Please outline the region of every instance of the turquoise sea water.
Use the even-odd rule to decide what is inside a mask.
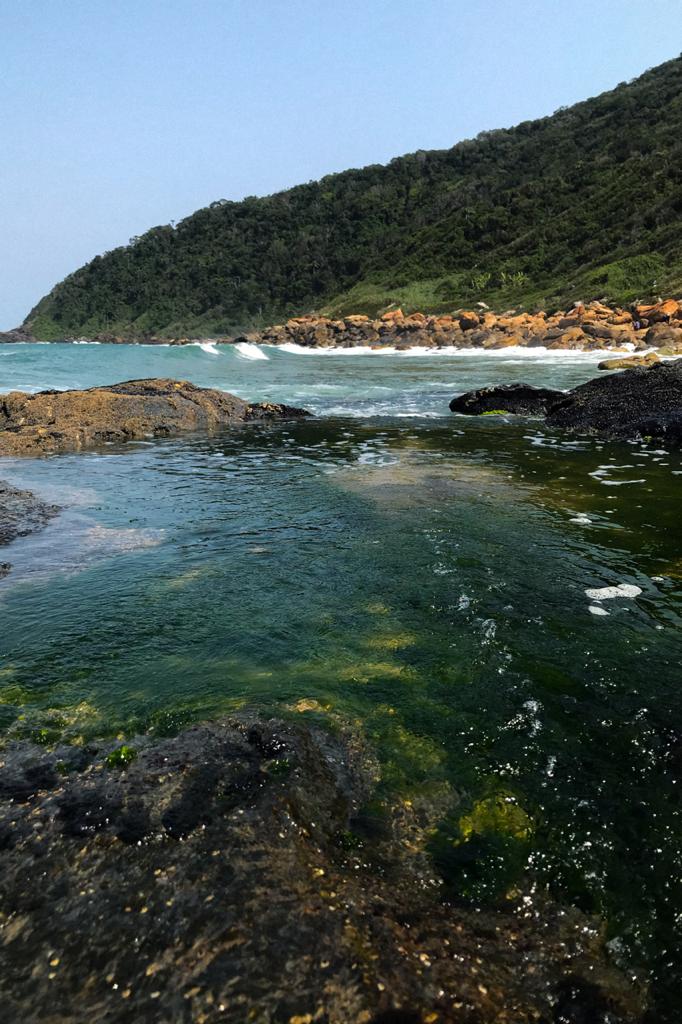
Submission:
[[[682,608],[681,457],[648,443],[611,443],[563,435],[533,420],[454,417],[447,409],[452,395],[483,384],[516,380],[567,388],[593,377],[599,356],[582,354],[393,355],[307,354],[277,350],[68,345],[0,346],[0,390],[80,387],[152,375],[185,378],[244,396],[307,405],[315,420],[236,428],[213,436],[194,436],[37,460],[0,460],[0,477],[63,505],[64,511],[45,531],[2,550],[15,569],[0,585],[0,727],[9,735],[35,735],[42,739],[173,729],[186,721],[245,707],[324,720],[337,715],[357,722],[379,754],[386,796],[441,801],[445,809],[431,840],[456,895],[475,904],[499,899],[525,877],[606,920],[612,955],[629,970],[649,976],[662,1006],[674,990],[682,831],[680,821]],[[640,588],[635,597],[593,598],[585,590],[623,584]]]

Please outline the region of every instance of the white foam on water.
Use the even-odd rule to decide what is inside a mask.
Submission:
[[[470,356],[490,357],[514,364],[520,361],[543,361],[577,363],[592,362],[600,361],[603,357],[603,351],[584,351],[568,349],[550,349],[543,346],[529,348],[525,346],[511,346],[497,349],[463,348],[440,349],[452,354]]]
[[[357,459],[358,465],[373,466],[387,466],[399,464],[400,459],[386,452],[377,452],[367,451],[360,454]]]
[[[611,614],[602,607],[598,605],[590,605],[588,610],[592,614],[596,616],[607,616]]]
[[[362,346],[345,347],[337,346],[321,347],[305,346],[290,342],[281,345],[269,346],[291,354],[316,356],[353,355],[373,356],[396,355],[403,357],[470,357],[497,359],[512,365],[527,361],[559,362],[572,364],[593,363],[604,359],[604,350],[590,351],[568,350],[557,350],[540,347],[511,346],[499,349],[484,349],[476,347],[465,348],[450,346],[435,348],[416,346],[399,350],[391,346],[380,347]]]
[[[112,528],[98,524],[93,526],[90,519],[72,511],[67,511],[38,533],[17,539],[7,549],[7,560],[12,564],[12,571],[2,582],[3,590],[28,580],[45,579],[58,575],[72,576],[79,573],[95,563],[116,555],[125,554],[161,545],[166,532],[161,528]]]
[[[220,354],[214,342],[206,341],[202,342],[192,343],[199,347],[205,352],[212,355],[218,355]]]
[[[643,592],[640,587],[630,584],[622,583],[617,585],[600,588],[589,588],[585,590],[585,594],[590,600],[599,601],[621,598],[629,599],[636,597]]]
[[[300,355],[323,356],[375,355],[396,354],[395,348],[378,349],[374,349],[368,346],[340,347],[318,347],[302,346],[295,343],[286,343],[275,347],[291,354]]]
[[[593,522],[586,514],[580,514],[576,516],[569,519],[569,522],[575,523],[581,525],[589,525]]]
[[[600,482],[601,484],[609,486],[620,486],[634,484],[641,484],[646,482],[646,479],[624,480],[619,481],[611,479],[601,479]]]
[[[250,360],[269,360],[269,356],[265,353],[261,347],[255,344],[244,342],[240,342],[233,346],[235,352],[242,358]]]

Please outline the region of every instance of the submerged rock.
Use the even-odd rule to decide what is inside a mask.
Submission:
[[[505,385],[468,392],[452,400],[449,407],[456,412],[471,414],[484,414],[488,412],[508,412],[523,415],[545,415],[547,424],[583,433],[592,433],[603,437],[627,439],[641,437],[657,439],[676,447],[682,446],[682,361],[660,362],[625,370],[621,373],[593,379],[568,392],[555,392],[522,384]]]
[[[18,537],[29,535],[42,527],[60,511],[58,507],[40,500],[31,491],[18,489],[0,480],[0,546],[7,544]],[[0,579],[8,573],[11,567],[9,563],[0,560]]]
[[[188,382],[168,379],[145,379],[83,390],[45,391],[35,394],[15,392],[0,396],[0,455],[28,455],[78,450],[109,442],[120,442],[149,437],[167,436],[184,431],[213,430],[228,425],[259,419],[276,419],[309,416],[304,409],[270,403],[250,404],[228,393],[199,387]]]
[[[522,899],[478,911],[446,901],[444,888],[425,852],[424,825],[409,802],[390,812],[369,801],[379,773],[359,741],[300,726],[242,720],[196,726],[171,739],[46,750],[24,741],[9,745],[0,768],[0,990],[5,1018],[31,1024],[48,1020],[87,1024],[100,1021],[307,1022],[378,1024],[382,1021],[588,1021],[592,1024],[623,1024],[641,1019],[641,995],[605,962],[600,926],[579,912],[534,897],[532,911]]]
[[[565,397],[564,392],[520,383],[516,384],[493,386],[471,391],[457,397],[450,402],[450,411],[471,415],[498,413],[506,413],[530,416],[538,416],[545,415],[549,407],[557,401]]]

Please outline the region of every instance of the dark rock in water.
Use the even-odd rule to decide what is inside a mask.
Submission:
[[[378,771],[359,741],[280,723],[242,720],[196,726],[169,740],[138,739],[117,755],[111,744],[49,751],[24,741],[9,745],[0,768],[0,989],[4,1019],[29,1024],[48,1021],[90,1024],[107,1021],[261,1022],[460,1022],[556,1020],[555,1006],[566,1009],[565,1019],[615,1024],[641,1020],[641,995],[605,961],[599,927],[577,911],[534,898],[532,914],[520,898],[480,912],[449,904],[424,848],[422,813],[403,803],[383,815],[383,828],[371,839],[367,830],[351,831],[367,812]]]
[[[450,404],[451,411],[483,415],[487,412],[508,412],[523,415],[545,415],[548,425],[615,439],[653,438],[676,447],[682,446],[682,361],[669,361],[625,370],[621,373],[594,379],[568,392],[561,392],[537,388],[524,384],[505,385],[472,391],[457,397]]]
[[[58,507],[41,501],[30,491],[15,488],[0,480],[0,546],[7,544],[18,537],[28,535],[43,527],[53,517],[60,511]],[[10,571],[10,564],[3,561],[0,565],[0,580]]]
[[[565,397],[564,392],[520,383],[493,386],[468,392],[453,399],[450,403],[450,411],[471,415],[477,415],[494,412],[530,416],[545,415],[550,406]]]
[[[682,444],[682,362],[672,361],[626,370],[616,375],[595,379],[570,391],[562,402],[549,409],[546,422],[550,425],[612,438],[650,437],[678,447]]]
[[[306,410],[270,403],[249,404],[230,394],[211,389],[200,388],[188,382],[165,379],[149,379],[132,381],[80,391],[45,391],[34,395],[15,391],[0,397],[0,455],[27,455],[78,450],[109,442],[121,442],[153,436],[167,436],[184,431],[213,430],[229,425],[259,419],[277,419],[308,416]]]

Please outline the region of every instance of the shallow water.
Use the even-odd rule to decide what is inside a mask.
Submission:
[[[645,443],[609,443],[559,434],[532,420],[453,417],[446,407],[454,393],[488,383],[516,380],[567,388],[594,376],[597,355],[396,355],[298,354],[264,348],[265,360],[226,349],[65,346],[0,347],[0,389],[85,386],[144,376],[183,377],[252,398],[302,403],[323,419],[244,427],[209,437],[192,437],[38,460],[0,460],[0,476],[65,506],[65,512],[42,533],[16,542],[3,553],[15,569],[0,585],[0,726],[11,734],[51,738],[176,727],[186,721],[243,707],[294,713],[297,707],[314,720],[337,713],[358,721],[380,754],[384,792],[407,799],[451,792],[453,796],[432,840],[434,850],[449,850],[452,890],[475,905],[498,898],[530,875],[558,897],[605,916],[613,955],[630,970],[653,975],[655,989],[672,991],[681,862],[679,805],[682,566],[679,521],[682,458]],[[623,584],[639,589],[601,598],[585,592]]]

